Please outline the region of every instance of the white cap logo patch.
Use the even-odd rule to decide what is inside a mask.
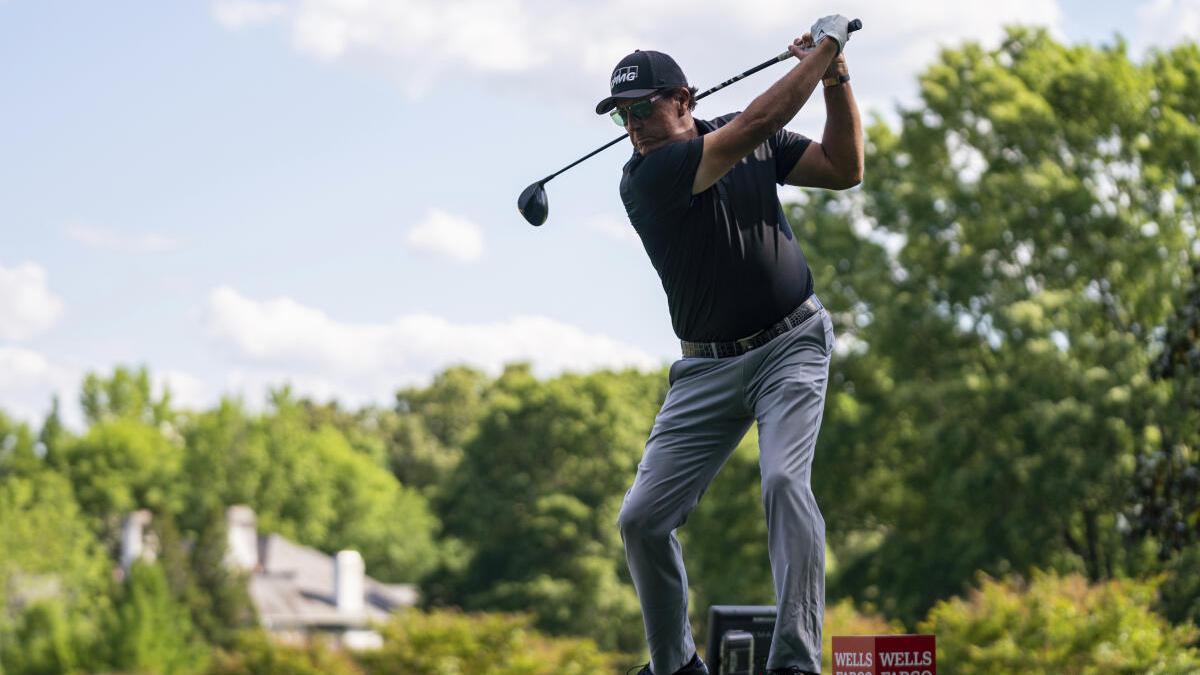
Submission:
[[[610,89],[616,88],[619,84],[636,80],[638,75],[638,66],[634,65],[620,68],[614,71],[610,84]]]

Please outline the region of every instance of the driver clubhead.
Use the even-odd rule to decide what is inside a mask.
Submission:
[[[518,209],[523,217],[533,226],[539,226],[544,223],[548,215],[548,199],[542,182],[537,182],[527,187],[518,198]]]

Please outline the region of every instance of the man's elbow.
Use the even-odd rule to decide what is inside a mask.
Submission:
[[[862,183],[863,173],[860,169],[853,172],[847,173],[839,176],[833,189],[838,190],[846,190],[857,186]]]
[[[861,159],[849,161],[837,161],[826,153],[827,167],[826,172],[828,183],[827,188],[835,190],[846,190],[861,184],[863,179],[864,165]],[[822,146],[822,151],[827,150]]]
[[[785,126],[788,120],[765,112],[759,113],[748,111],[739,115],[732,123],[738,123],[740,134],[747,143],[755,146],[767,140]]]

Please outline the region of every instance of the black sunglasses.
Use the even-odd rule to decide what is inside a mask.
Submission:
[[[667,92],[660,92],[647,99],[635,103],[625,108],[615,108],[610,114],[615,124],[623,128],[626,126],[629,115],[642,120],[649,118],[653,113],[653,104],[658,100],[665,96]]]

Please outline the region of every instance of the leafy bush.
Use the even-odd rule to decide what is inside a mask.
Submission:
[[[238,634],[233,651],[217,653],[208,672],[212,675],[358,675],[362,673],[348,653],[332,649],[322,640],[316,639],[303,646],[286,645],[276,641],[263,630],[248,630]]]
[[[903,625],[888,620],[868,609],[860,610],[848,599],[835,604],[827,606],[823,626],[822,664],[825,672],[832,672],[832,636],[873,635],[894,634],[903,632]]]
[[[613,657],[600,652],[595,643],[588,639],[546,637],[533,630],[531,616],[493,613],[485,614],[466,614],[453,610],[441,610],[425,613],[413,610],[399,616],[383,627],[384,645],[381,650],[360,654],[360,662],[370,675],[587,675],[615,671]]]
[[[945,672],[966,675],[990,673],[1043,673],[1056,675],[1081,673],[1179,674],[1200,672],[1200,653],[1190,646],[1197,636],[1195,627],[1174,627],[1149,609],[1157,594],[1154,582],[1119,580],[1091,585],[1080,575],[1058,576],[1037,571],[1028,583],[1017,576],[1000,581],[983,575],[967,598],[957,598],[936,604],[920,627],[921,631],[937,634],[939,663]]]

